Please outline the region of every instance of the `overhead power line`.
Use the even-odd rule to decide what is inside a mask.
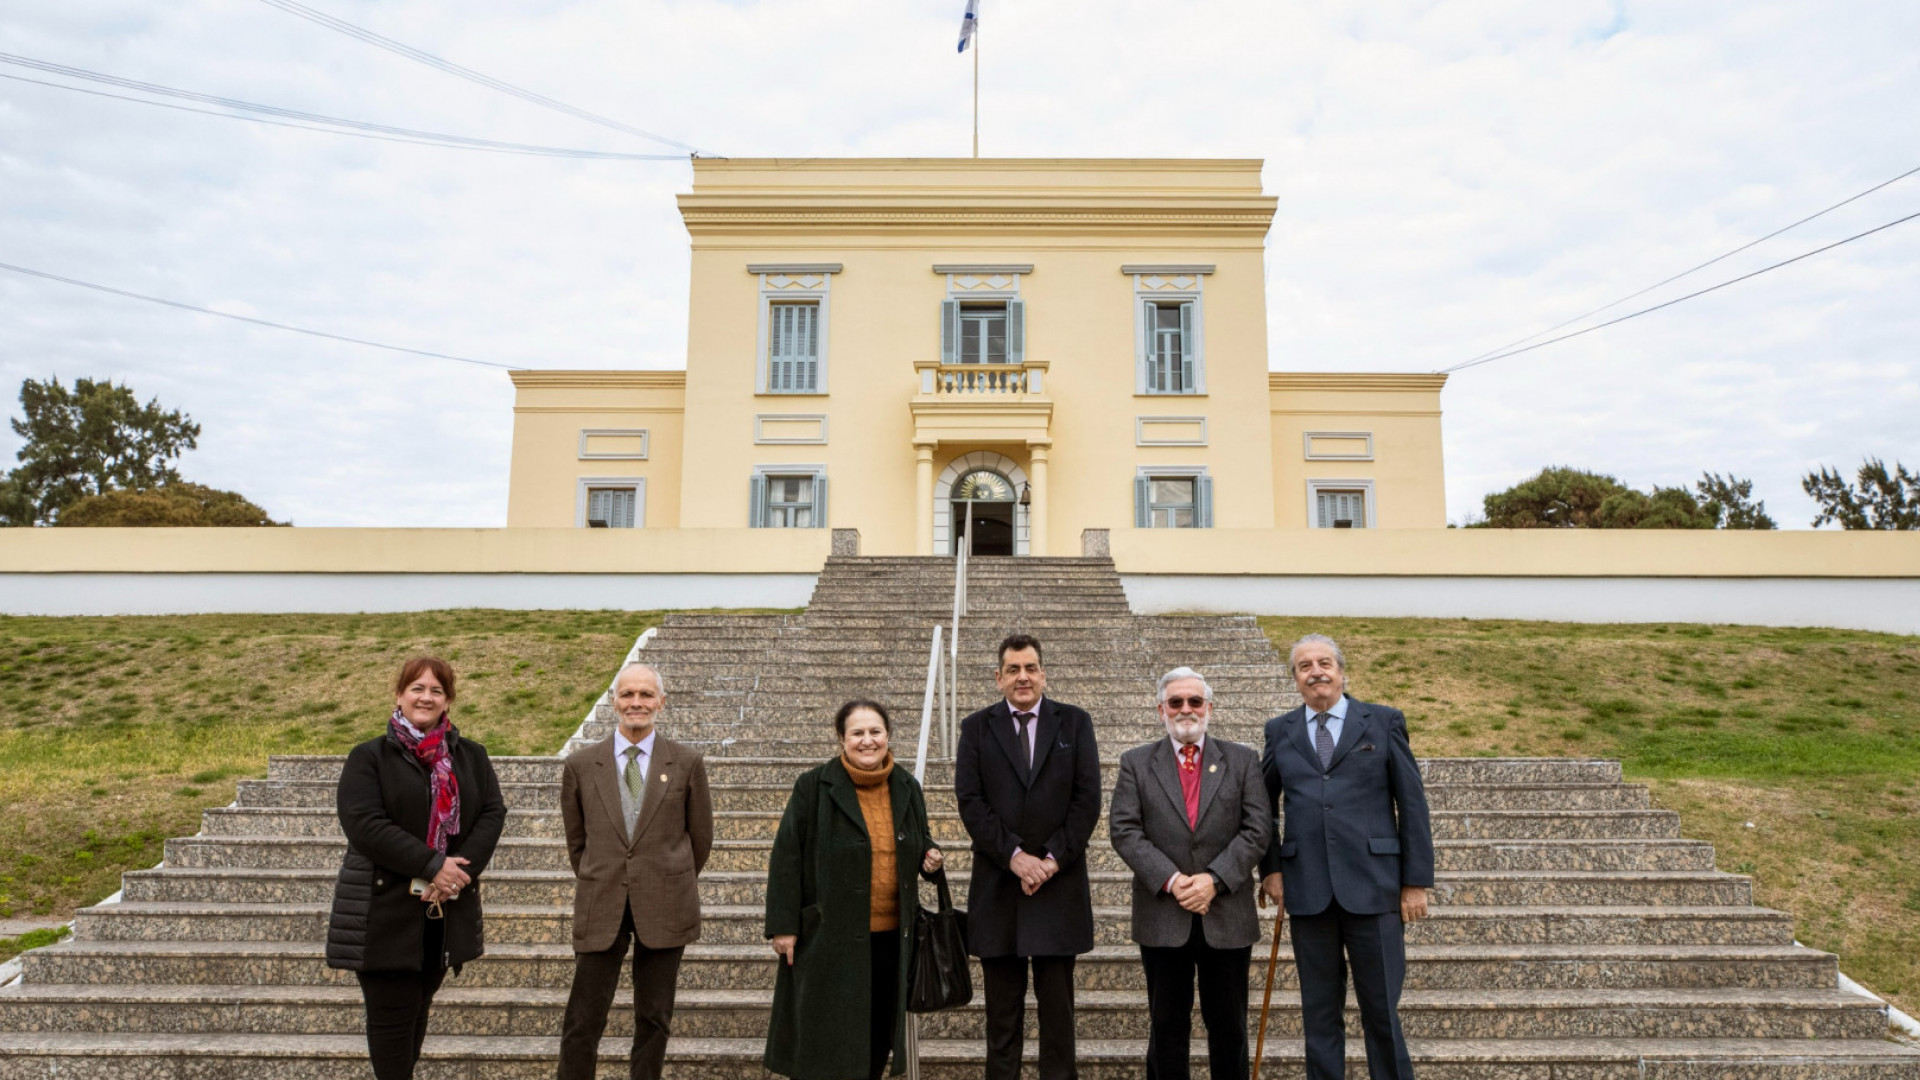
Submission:
[[[1920,174],[1920,167],[1915,167],[1796,221],[1720,255],[1611,302],[1479,355],[1456,367],[1465,367],[1484,359],[1495,358],[1495,354],[1504,354],[1510,349],[1606,311],[1731,257],[1845,206],[1905,178]]]
[[[1733,285],[1877,233],[1920,217],[1920,211],[1720,283],[1577,331],[1524,347],[1479,358],[1441,369],[1441,373],[1447,374],[1528,352],[1630,320]]]
[[[275,322],[216,310],[67,277],[23,266],[0,262],[0,269],[122,297],[139,300],[183,310],[310,336],[397,352],[507,370],[527,370],[524,366],[514,365],[395,345]]]
[[[680,154],[632,154],[506,142],[425,131],[333,117],[163,86],[0,52],[0,64],[8,64],[157,95],[212,104],[260,116],[189,107],[0,72],[0,78],[96,96],[198,114],[254,122],[295,129],[430,146],[523,155],[589,159],[644,160],[683,160]]]
[[[292,0],[260,0],[268,5],[397,54],[528,102],[561,112],[589,122],[672,146],[696,155],[700,152],[696,147],[577,107],[503,81],[386,37]]]

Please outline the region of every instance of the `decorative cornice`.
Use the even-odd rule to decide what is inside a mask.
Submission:
[[[509,372],[514,386],[521,389],[547,389],[592,388],[685,390],[686,372],[682,370],[531,370]]]
[[[1128,275],[1209,275],[1216,272],[1216,264],[1126,264],[1121,267],[1121,273]]]
[[[932,273],[947,275],[983,275],[1004,274],[1021,275],[1033,273],[1033,264],[936,264],[932,266]]]
[[[1313,373],[1269,372],[1269,386],[1271,391],[1351,391],[1374,392],[1440,392],[1448,378],[1445,374],[1378,373],[1343,373],[1335,372]]]
[[[834,274],[843,272],[843,263],[777,263],[773,264],[747,264],[747,273],[773,275],[777,274],[794,275],[823,274]]]

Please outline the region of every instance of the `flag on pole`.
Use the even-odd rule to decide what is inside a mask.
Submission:
[[[959,39],[958,52],[964,53],[975,34],[977,28],[979,0],[967,0]]]

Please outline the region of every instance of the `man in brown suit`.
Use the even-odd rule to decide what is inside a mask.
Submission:
[[[649,665],[633,663],[620,670],[613,688],[619,727],[610,737],[569,756],[562,772],[561,808],[570,861],[577,878],[573,930],[576,970],[564,1020],[558,1067],[558,1080],[590,1080],[595,1075],[600,1042],[630,942],[633,948],[634,1037],[630,1068],[632,1080],[658,1080],[662,1073],[683,946],[699,938],[701,917],[696,882],[713,846],[713,811],[701,754],[657,734],[653,725],[666,697],[660,674]]]

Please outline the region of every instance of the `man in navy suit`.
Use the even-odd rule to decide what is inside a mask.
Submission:
[[[1292,922],[1292,940],[1301,989],[1307,1080],[1341,1080],[1344,1076],[1344,1005],[1349,964],[1361,1016],[1370,1076],[1375,1080],[1413,1080],[1412,1068],[1397,1010],[1406,968],[1403,924],[1426,917],[1434,872],[1434,852],[1424,788],[1400,711],[1347,698],[1344,657],[1334,640],[1312,633],[1292,645],[1289,664],[1305,705],[1267,723],[1261,765],[1270,800],[1285,799],[1281,827],[1262,865],[1264,894],[1283,905]]]
[[[995,681],[1004,699],[965,718],[960,725],[955,764],[955,791],[959,814],[972,841],[973,860],[968,907],[969,947],[983,967],[986,1022],[986,1080],[1018,1080],[1022,1064],[1025,1003],[1030,969],[1038,1011],[1038,1080],[1072,1080],[1076,1076],[1073,981],[1076,956],[1094,947],[1094,926],[1086,853],[1100,814],[1100,768],[1092,721],[1083,709],[1048,698],[1039,641],[1017,633],[1003,640],[998,651]]]

